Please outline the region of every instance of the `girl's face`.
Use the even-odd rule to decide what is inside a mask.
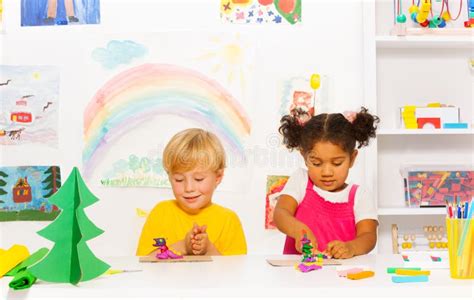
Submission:
[[[305,161],[308,171],[309,176],[315,185],[321,189],[332,192],[336,192],[345,188],[345,182],[347,178],[349,170],[353,165],[358,152],[355,149],[352,154],[347,153],[339,146],[327,141],[322,141],[315,144],[312,150],[306,154]]]
[[[169,179],[176,199],[181,209],[190,214],[196,214],[202,209],[210,205],[212,201],[213,192],[221,181],[223,176],[223,170],[215,172],[207,170],[207,171],[197,169],[182,173],[174,173],[169,175]]]

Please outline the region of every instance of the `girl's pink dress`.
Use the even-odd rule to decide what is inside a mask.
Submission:
[[[325,251],[329,242],[334,240],[347,241],[353,240],[356,236],[354,209],[354,201],[355,195],[358,185],[352,185],[349,194],[349,201],[344,203],[334,203],[327,201],[318,194],[313,188],[313,182],[308,178],[305,196],[295,212],[295,217],[309,227],[316,237],[319,251]],[[287,235],[283,252],[285,254],[299,254],[295,248],[295,240]]]

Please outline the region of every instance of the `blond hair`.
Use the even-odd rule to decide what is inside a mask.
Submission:
[[[215,134],[198,128],[192,128],[180,132],[173,136],[165,148],[163,154],[163,166],[168,174],[187,172],[196,168],[204,168],[202,169],[216,172],[225,168],[225,152],[221,143]]]

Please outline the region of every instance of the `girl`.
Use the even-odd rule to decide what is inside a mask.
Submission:
[[[367,109],[361,108],[361,112],[342,114],[321,114],[314,116],[305,123],[290,114],[282,117],[279,131],[283,137],[283,142],[287,148],[299,150],[304,159],[307,169],[299,169],[292,175],[281,193],[274,212],[274,221],[278,229],[287,235],[283,254],[296,254],[301,251],[300,243],[304,230],[316,250],[323,251],[335,258],[348,258],[370,252],[376,244],[377,215],[374,203],[367,190],[346,182],[349,170],[353,165],[358,153],[357,148],[368,145],[369,139],[375,137],[376,126],[379,121],[378,117],[368,113]]]

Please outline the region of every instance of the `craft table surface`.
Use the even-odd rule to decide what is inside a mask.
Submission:
[[[29,289],[22,291],[13,291],[7,287],[11,277],[0,278],[0,299],[53,299],[57,296],[72,299],[91,299],[147,297],[208,297],[212,296],[223,297],[271,296],[290,297],[304,296],[341,297],[443,297],[474,297],[474,280],[451,280],[448,269],[432,269],[429,282],[396,284],[391,282],[391,274],[387,274],[386,267],[399,267],[404,265],[400,255],[366,255],[342,261],[343,265],[366,265],[376,272],[374,277],[357,281],[338,277],[335,266],[328,266],[320,270],[307,273],[301,273],[291,267],[273,267],[266,262],[266,258],[279,259],[289,258],[289,256],[259,256],[249,255],[243,256],[213,257],[213,262],[181,263],[138,263],[138,257],[101,258],[110,263],[113,269],[141,269],[143,272],[123,273],[103,276],[88,282],[82,282],[77,286],[39,282]]]

